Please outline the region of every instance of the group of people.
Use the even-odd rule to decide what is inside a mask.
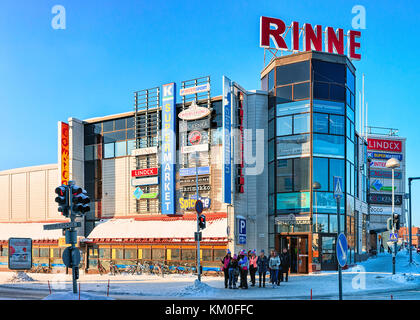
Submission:
[[[225,257],[221,261],[224,274],[224,280],[225,288],[233,289],[237,289],[238,276],[240,280],[238,288],[244,289],[248,289],[248,272],[249,270],[251,287],[256,286],[256,274],[258,271],[259,279],[259,287],[265,287],[266,279],[266,275],[268,272],[270,276],[269,280],[274,288],[280,285],[280,282],[284,281],[288,282],[288,274],[290,266],[290,255],[287,249],[285,247],[279,256],[275,250],[271,250],[269,258],[262,249],[257,257],[256,250],[248,251],[242,250],[237,254],[232,255],[230,250],[228,249]]]

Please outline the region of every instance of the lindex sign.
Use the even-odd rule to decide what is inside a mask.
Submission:
[[[394,152],[402,152],[402,141],[393,140],[377,139],[370,138],[369,140],[368,138],[368,149],[371,150],[389,151]]]

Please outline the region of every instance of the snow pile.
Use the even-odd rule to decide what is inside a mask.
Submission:
[[[193,285],[188,286],[180,290],[180,291],[174,294],[177,296],[190,296],[208,295],[212,295],[216,294],[216,289],[204,283],[199,281],[196,278]]]
[[[415,278],[412,274],[408,274],[404,273],[402,274],[396,274],[391,276],[390,279],[399,283],[405,283],[411,281],[413,281]]]
[[[72,292],[58,292],[49,295],[44,298],[43,300],[79,300],[79,293],[75,294]],[[115,300],[115,299],[105,296],[97,295],[89,293],[80,293],[80,300]]]
[[[24,272],[18,272],[14,274],[11,279],[8,280],[8,282],[16,283],[17,282],[28,282],[37,281],[31,277]]]

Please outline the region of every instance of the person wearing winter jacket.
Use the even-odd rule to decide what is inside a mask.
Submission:
[[[266,275],[268,268],[268,258],[265,256],[264,251],[265,250],[261,250],[260,254],[257,259],[257,263],[259,278],[259,287],[261,287],[261,283],[263,279],[263,287],[265,287]]]
[[[275,288],[277,283],[278,274],[280,265],[280,259],[277,255],[276,251],[273,251],[273,253],[269,260],[269,267],[271,271],[271,280],[273,288]]]
[[[241,276],[240,281],[240,288],[244,289],[248,289],[247,278],[248,273],[249,263],[246,253],[243,249],[240,254],[239,260],[240,276]]]
[[[284,280],[284,274],[286,275],[285,279],[287,283],[288,281],[288,273],[290,266],[290,259],[291,261],[290,255],[287,249],[285,247],[280,257],[281,262],[280,281],[283,282]]]
[[[228,288],[229,274],[229,263],[231,259],[231,252],[228,248],[226,256],[222,259],[221,260],[222,266],[221,268],[224,273],[224,280],[225,288]]]
[[[229,263],[228,267],[229,279],[229,289],[238,289],[236,288],[236,284],[237,278],[236,273],[239,272],[238,265],[237,255],[235,253]]]
[[[258,266],[257,265],[257,261],[256,250],[252,250],[250,255],[249,262],[249,269],[251,280],[251,286],[254,287],[255,285],[255,275],[257,271]]]

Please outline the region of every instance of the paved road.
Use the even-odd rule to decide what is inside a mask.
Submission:
[[[49,291],[39,290],[20,289],[16,288],[5,288],[0,286],[0,300],[9,300],[7,299],[14,300],[38,300],[42,299],[49,294]]]

